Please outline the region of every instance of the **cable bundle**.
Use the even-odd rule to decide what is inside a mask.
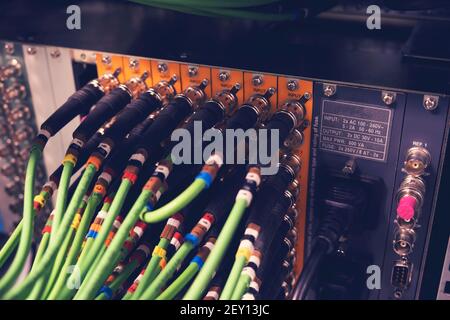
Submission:
[[[1,299],[46,299],[50,300],[119,299],[131,300],[146,299],[202,299],[214,274],[219,271],[215,281],[216,289],[205,296],[240,299],[263,283],[257,265],[271,259],[282,262],[286,255],[264,254],[280,244],[294,224],[284,214],[296,196],[287,191],[288,185],[293,182],[301,161],[293,156],[283,158],[276,175],[263,180],[259,163],[251,166],[224,164],[223,153],[215,153],[202,165],[177,164],[173,150],[175,143],[167,141],[171,133],[180,126],[193,136],[198,122],[202,124],[201,134],[212,128],[247,130],[259,126],[270,108],[269,98],[275,91],[272,87],[264,94],[255,94],[224,122],[225,112],[238,105],[236,93],[241,87],[237,84],[207,100],[204,90],[208,83],[207,79],[177,95],[173,87],[176,78],[161,82],[149,90],[144,84],[145,75],[123,84],[103,80],[116,78],[106,76],[85,86],[47,121],[31,150],[26,182],[24,218],[0,253],[0,262],[4,263],[17,245],[16,256],[6,275],[0,281]],[[33,187],[36,164],[48,139],[58,131],[73,113],[74,100],[84,106],[96,102],[95,106],[73,133],[73,139],[60,166],[33,200]],[[31,270],[22,282],[12,287],[30,250],[34,216],[39,213],[56,191],[56,207],[47,219]],[[265,128],[279,131],[279,146],[300,125],[303,100],[299,100],[300,108],[283,107],[267,121]],[[229,256],[237,248],[235,264],[222,263],[224,256]],[[277,281],[282,282],[288,273],[277,264]],[[204,141],[194,141],[190,151],[204,147]],[[81,176],[71,183],[72,175],[79,171]],[[97,92],[98,99],[94,101],[93,92]],[[101,98],[99,92],[108,92]],[[240,246],[238,240],[243,232]]]

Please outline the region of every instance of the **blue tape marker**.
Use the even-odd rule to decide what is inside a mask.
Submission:
[[[211,185],[213,181],[213,179],[211,175],[207,172],[202,171],[197,175],[196,179],[200,179],[204,181],[206,185],[206,188],[209,188]]]
[[[112,298],[113,294],[112,290],[111,289],[109,286],[104,286],[99,290],[99,294],[104,293],[107,297],[108,301],[109,300]]]
[[[199,238],[191,233],[190,233],[186,235],[184,240],[190,242],[195,246],[197,246],[199,243]]]
[[[198,266],[200,270],[203,266],[204,264],[204,262],[199,256],[195,256],[191,261],[191,263],[196,263]]]

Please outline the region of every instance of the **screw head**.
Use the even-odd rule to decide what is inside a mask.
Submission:
[[[219,80],[223,82],[227,81],[230,77],[230,76],[229,72],[225,71],[221,71],[218,76]]]
[[[261,86],[263,83],[263,79],[261,75],[255,75],[254,77],[253,75],[252,82],[254,86]]]
[[[4,48],[6,54],[11,55],[14,53],[15,47],[14,49],[14,44],[9,42],[7,43],[5,43]]]
[[[36,54],[37,51],[35,47],[28,47],[26,50],[29,55],[33,55]]]
[[[382,100],[385,105],[391,105],[395,102],[396,98],[396,94],[392,92],[382,92]]]
[[[102,63],[106,65],[111,65],[112,61],[112,58],[108,55],[104,55],[102,58]]]
[[[56,58],[60,57],[61,53],[59,49],[54,49],[56,50],[52,50],[50,53],[50,55],[52,58]]]
[[[198,73],[198,67],[194,66],[189,66],[188,69],[188,73],[189,77],[195,77]]]
[[[304,96],[304,98],[308,100],[311,99],[311,93],[307,92],[305,92],[303,96]]]
[[[82,52],[80,55],[80,59],[84,61],[85,59],[86,61],[87,57],[86,53]]]
[[[134,58],[130,58],[129,61],[129,67],[134,70],[138,69],[139,65],[139,60]]]
[[[423,105],[426,110],[431,111],[436,109],[438,105],[438,97],[434,96],[425,95],[423,101]]]
[[[157,68],[158,68],[159,73],[166,73],[168,71],[168,67],[166,63],[159,63]]]
[[[294,91],[298,89],[299,85],[298,86],[298,81],[292,79],[287,82],[287,89],[290,91]]]
[[[323,88],[323,93],[326,97],[330,97],[334,95],[336,92],[336,87],[335,85],[326,84]]]

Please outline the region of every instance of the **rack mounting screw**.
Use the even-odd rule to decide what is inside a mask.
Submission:
[[[395,102],[396,98],[396,94],[392,92],[383,91],[382,94],[382,101],[383,101],[385,105],[391,105]]]
[[[425,95],[423,101],[423,105],[426,110],[429,111],[435,110],[437,108],[439,100],[439,97],[435,96]]]
[[[157,66],[159,73],[166,73],[168,71],[168,67],[167,64],[162,62],[163,63],[158,63],[158,68]]]
[[[293,79],[287,82],[287,89],[290,91],[294,91],[298,89],[299,85],[298,86],[298,81]]]
[[[138,69],[139,65],[139,61],[138,59],[130,58],[129,63],[129,67],[134,70]]]
[[[263,79],[261,75],[255,75],[254,77],[253,75],[252,82],[254,86],[261,86],[263,83]]]
[[[37,53],[37,51],[35,47],[28,47],[27,50],[26,50],[29,55],[33,55]]]
[[[194,66],[189,66],[188,69],[188,73],[189,77],[195,77],[198,73],[198,67]]]
[[[5,43],[4,48],[6,54],[11,55],[14,53],[15,47],[14,49],[14,44],[9,42],[7,43]]]
[[[218,77],[220,81],[224,82],[228,80],[229,80],[230,76],[229,72],[225,71],[221,71],[218,76]]]
[[[50,53],[50,55],[52,58],[56,58],[60,57],[61,53],[58,49],[54,49],[56,50],[52,50]]]
[[[108,55],[104,55],[102,58],[102,63],[106,65],[111,65],[112,61],[111,57]]]
[[[324,84],[323,90],[323,94],[327,97],[329,97],[333,96],[336,92],[336,86],[331,84]]]

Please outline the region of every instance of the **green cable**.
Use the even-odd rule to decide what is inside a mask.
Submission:
[[[201,298],[204,291],[207,287],[219,265],[221,262],[238,226],[247,207],[247,199],[237,199],[218,237],[214,247],[210,253],[204,265],[192,284],[183,298],[183,300],[197,300]]]
[[[206,186],[205,180],[201,179],[195,179],[193,183],[179,195],[174,199],[165,205],[153,211],[143,213],[141,216],[141,220],[145,221],[147,223],[151,224],[160,222],[169,218],[179,211],[185,207],[197,197]]]
[[[47,298],[49,300],[55,300],[59,292],[66,282],[68,276],[67,271],[69,267],[75,264],[84,239],[84,237],[87,232],[91,220],[96,207],[95,203],[99,197],[101,200],[101,195],[95,196],[95,194],[89,198],[89,199],[84,210],[82,218],[78,227],[76,231],[74,239],[72,244],[69,250],[67,257],[59,275],[56,281],[55,285],[52,290],[49,294]]]
[[[165,9],[178,11],[183,13],[203,16],[212,17],[223,17],[240,18],[254,20],[277,22],[275,21],[284,21],[295,20],[299,16],[295,13],[270,13],[248,10],[241,10],[230,8],[221,7],[195,6],[188,6],[184,3],[180,3],[179,5],[171,4],[167,4],[164,2],[158,2],[164,0],[129,0],[133,2]]]
[[[142,294],[138,299],[141,300],[153,300],[159,295],[161,290],[166,284],[170,279],[176,271],[179,266],[194,247],[194,245],[190,242],[184,242],[180,248],[175,254],[168,262],[166,266],[160,273],[153,281],[150,285]]]
[[[131,275],[135,269],[139,266],[137,260],[134,260],[126,265],[124,269],[108,286],[112,292],[114,294],[120,287]],[[108,296],[103,292],[102,293],[98,295],[95,299],[96,300],[107,300]]]
[[[65,238],[68,229],[69,229],[74,217],[83,198],[97,170],[93,164],[88,164],[69,204],[60,226],[57,232],[56,237],[54,242],[49,244],[49,246],[41,260],[37,266],[36,269],[29,273],[23,282],[5,294],[2,298],[9,299],[16,299],[25,294],[25,291],[29,289],[40,277],[45,275],[50,272],[53,262]]]
[[[134,296],[134,300],[139,298],[139,297],[158,274],[158,267],[162,258],[158,255],[152,255],[151,259],[147,265],[144,273],[133,295]],[[157,246],[158,247],[164,250],[166,250],[170,242],[170,241],[164,238],[161,238]]]
[[[82,244],[81,252],[76,262],[79,265],[83,264],[83,262],[88,254],[88,253],[94,242],[95,238],[91,237],[87,237],[84,243],[84,247]]]
[[[236,257],[235,261],[230,272],[227,280],[221,295],[220,296],[220,300],[228,300],[230,299],[239,280],[242,270],[247,262],[247,260],[245,256],[241,255],[241,256]]]
[[[221,16],[246,19],[266,21],[280,21],[295,20],[297,17],[297,15],[293,13],[269,13],[259,12],[247,10],[221,9],[223,8],[202,8],[203,11]]]
[[[25,182],[24,197],[23,229],[20,235],[20,243],[19,241],[17,252],[12,263],[7,271],[0,280],[0,296],[3,296],[14,283],[22,271],[29,253],[31,247],[34,224],[34,218],[33,197],[35,176],[37,164],[41,156],[42,152],[37,146],[33,146],[31,150],[26,172]]]
[[[241,274],[235,289],[234,289],[233,293],[231,297],[231,300],[240,300],[247,290],[250,284],[251,280],[250,276],[246,274]]]
[[[234,8],[251,7],[265,5],[275,3],[281,1],[279,0],[237,0],[239,1],[233,0],[148,0],[143,2],[148,2],[149,4],[154,3],[160,3],[168,5],[173,5],[190,7],[191,6],[195,7],[220,8]]]
[[[60,248],[51,271],[44,291],[41,296],[42,299],[46,299],[53,287],[61,271],[65,261],[68,251],[69,247],[71,244],[74,237],[74,229],[70,228],[63,243]],[[51,242],[51,237],[50,240]]]
[[[75,299],[87,300],[93,298],[108,275],[112,272],[115,265],[118,261],[120,257],[121,249],[130,232],[142,213],[147,203],[151,199],[152,193],[150,190],[143,190],[128,214],[126,216],[103,256],[96,266],[91,276],[85,280],[79,291],[75,297]],[[122,196],[121,188],[120,186],[111,206],[110,213],[113,209],[116,199],[120,199]],[[126,179],[124,179],[121,185],[121,187],[125,180],[130,185],[132,184]],[[108,217],[109,218],[114,214],[109,214]],[[101,233],[104,229],[102,225]]]
[[[23,227],[23,220],[21,220],[12,233],[3,247],[1,248],[0,253],[0,269],[8,259],[18,244],[19,242],[21,231]]]
[[[157,297],[156,300],[170,300],[174,299],[179,292],[194,278],[199,269],[199,264],[191,262],[187,268],[183,272],[172,284]]]
[[[54,242],[56,234],[60,224],[62,217],[65,212],[67,203],[68,190],[73,169],[74,165],[74,162],[65,161],[63,165],[63,169],[59,183],[56,201],[54,214],[52,226],[52,231],[50,235],[50,242]]]
[[[124,203],[127,194],[132,186],[132,183],[127,179],[123,179],[117,191],[113,201],[108,211],[108,214],[103,222],[101,227],[88,252],[83,260],[77,263],[77,267],[80,271],[79,275],[72,274],[67,281],[73,282],[78,275],[82,282],[82,284],[78,291],[82,289],[85,284],[86,276],[96,259],[98,255],[105,246],[105,241],[108,235],[116,217],[119,213]],[[75,290],[65,287],[57,298],[65,299],[69,299],[78,294]]]
[[[33,270],[39,262],[44,254],[49,242],[50,237],[50,233],[46,232],[42,236],[31,270]],[[46,279],[42,278],[37,281],[30,294],[27,298],[27,300],[35,300],[39,299],[41,293],[44,287],[45,283],[45,280]]]

